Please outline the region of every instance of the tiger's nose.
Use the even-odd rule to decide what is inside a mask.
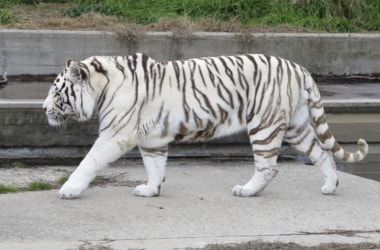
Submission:
[[[49,101],[45,100],[42,105],[42,107],[45,113],[46,111],[47,113],[48,107],[48,102]]]

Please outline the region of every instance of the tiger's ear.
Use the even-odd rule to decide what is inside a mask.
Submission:
[[[66,61],[66,68],[69,68],[71,64],[73,61],[71,58],[68,58]]]
[[[69,59],[67,62],[67,66],[68,66],[70,72],[70,76],[77,80],[86,80],[88,79],[88,75],[86,70],[80,66],[77,62],[73,62],[73,61]]]

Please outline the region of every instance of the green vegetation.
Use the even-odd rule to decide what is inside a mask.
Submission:
[[[244,27],[261,26],[274,27],[281,26],[298,27],[316,31],[339,32],[380,31],[380,0],[374,0],[206,0],[99,0],[0,0],[0,24],[9,24],[17,21],[10,10],[13,6],[47,4],[65,4],[61,11],[62,17],[75,18],[90,12],[95,12],[107,16],[117,17],[120,21],[145,25],[159,22],[164,18],[186,18],[194,22],[205,20],[213,20],[219,22],[232,22],[240,24]]]
[[[24,184],[8,185],[0,184],[0,194],[14,193],[17,192],[34,191],[49,190],[54,189],[59,187],[63,184],[68,180],[68,174],[65,174],[65,175],[55,181],[37,181],[31,182]],[[104,184],[104,178],[100,177],[96,177],[92,183],[92,185],[99,185]],[[24,167],[26,165],[22,162],[15,161],[10,164],[13,167],[20,166]],[[58,169],[57,171],[66,173],[67,171],[66,170]]]
[[[48,3],[65,3],[74,2],[70,0],[0,0],[0,7],[1,5],[6,3],[10,5],[11,4],[31,4]],[[79,2],[81,1],[76,1]]]
[[[34,183],[30,183],[27,187],[27,190],[30,191],[49,190],[54,188],[54,186],[48,183],[42,182],[32,182]]]
[[[29,184],[28,184],[26,188],[22,187],[23,188],[18,188],[14,186],[10,185],[6,185],[0,184],[0,194],[13,193],[19,192],[22,191],[34,191],[47,190],[54,189],[55,187],[55,186],[48,183],[42,182],[34,182]]]
[[[14,20],[14,18],[12,14],[9,9],[0,9],[0,24],[8,24],[13,22]]]
[[[7,24],[9,24],[15,21],[15,19],[13,15],[8,7],[11,3],[5,0],[0,0],[0,25]]]
[[[17,188],[13,186],[11,186],[0,184],[0,194],[10,193],[14,193],[19,191],[18,188]]]
[[[63,14],[69,17],[77,17],[84,13],[92,11],[107,15],[116,16],[123,19],[140,24],[148,24],[157,22],[160,18],[165,17],[176,18],[184,16],[196,21],[203,18],[210,18],[219,21],[237,21],[246,26],[253,25],[266,25],[270,26],[287,25],[306,28],[312,30],[336,32],[351,32],[364,30],[373,31],[380,30],[380,1],[376,0],[260,0],[212,0],[208,1],[200,0],[146,0],[142,1],[130,0],[121,1],[117,0],[77,0],[77,3],[72,7],[66,10]]]
[[[24,162],[20,161],[15,161],[11,163],[10,166],[16,168],[21,168],[26,166]]]

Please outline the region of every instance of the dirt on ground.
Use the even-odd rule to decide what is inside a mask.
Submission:
[[[354,250],[375,249],[380,249],[380,244],[365,243],[355,244],[341,244],[337,243],[321,244],[317,246],[309,247],[293,243],[270,242],[256,241],[252,241],[240,244],[224,245],[209,245],[201,250],[258,250],[275,249],[279,249],[284,250],[282,249],[297,250]]]
[[[317,246],[311,247],[302,246],[294,243],[281,243],[279,242],[271,243],[260,241],[252,241],[247,243],[237,244],[211,245],[209,245],[203,248],[188,248],[185,250],[271,250],[275,249],[282,250],[359,250],[376,249],[380,249],[380,244],[365,243],[357,244],[338,244],[334,243],[328,244],[321,244]],[[85,242],[77,249],[82,250],[112,250],[114,249],[106,245],[93,245],[89,243]]]
[[[321,244],[317,246],[308,247],[293,243],[270,242],[258,241],[249,241],[249,242],[238,244],[212,244],[207,246],[203,248],[186,248],[186,250],[271,250],[275,249],[282,250],[361,250],[376,249],[380,249],[380,244],[367,243],[351,244],[341,244],[337,243]],[[106,244],[93,245],[93,244],[86,242],[77,248],[80,250],[115,250]],[[139,249],[132,249],[135,250],[141,250]]]
[[[380,249],[380,244],[367,243],[351,244],[339,244],[337,243],[321,244],[317,246],[309,247],[293,243],[270,242],[258,241],[249,241],[249,242],[238,244],[212,244],[207,246],[203,248],[186,248],[186,250],[271,250],[275,249],[282,250],[361,250],[376,249]],[[93,245],[90,243],[86,242],[79,246],[79,250],[115,250],[112,248],[106,245],[108,244]]]

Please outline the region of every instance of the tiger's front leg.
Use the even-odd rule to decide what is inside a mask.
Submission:
[[[157,196],[161,193],[162,184],[165,180],[165,176],[166,164],[168,152],[168,146],[149,148],[140,146],[139,149],[143,159],[144,164],[148,177],[147,184],[141,184],[135,188],[134,193],[136,196],[140,196],[149,197]]]
[[[91,182],[96,176],[99,171],[107,167],[111,163],[117,160],[124,154],[129,150],[136,146],[137,142],[137,137],[132,136],[127,139],[123,140],[111,139],[103,138],[101,135],[96,141],[88,153],[82,161],[76,170],[71,174],[69,178],[64,184],[59,191],[60,198],[65,199],[71,199],[78,198],[88,187]]]

